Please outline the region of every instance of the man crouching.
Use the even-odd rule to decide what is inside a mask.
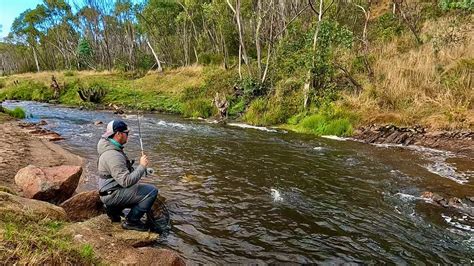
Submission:
[[[133,170],[132,163],[123,150],[123,145],[127,143],[129,132],[127,125],[122,121],[118,120],[114,120],[108,123],[106,132],[102,136],[98,143],[97,148],[99,155],[98,165],[99,179],[99,193],[101,201],[105,204],[108,215],[113,222],[120,222],[122,212],[124,208],[130,208],[130,211],[122,224],[122,228],[131,230],[148,231],[148,226],[141,221],[142,216],[150,211],[158,195],[158,191],[154,186],[145,184],[138,184],[139,180],[146,174],[146,168],[149,162],[146,155],[142,155],[139,166]]]

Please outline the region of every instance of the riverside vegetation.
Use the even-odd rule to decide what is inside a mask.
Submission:
[[[98,1],[74,14],[67,3],[62,1],[49,1],[20,15],[15,22],[10,37],[0,44],[0,55],[8,59],[19,59],[16,63],[6,66],[0,81],[0,99],[51,101],[67,105],[94,108],[97,104],[180,114],[184,116],[208,118],[218,113],[211,102],[216,93],[224,94],[229,104],[228,114],[230,118],[261,126],[277,125],[300,132],[322,135],[350,136],[354,128],[373,123],[387,123],[404,126],[418,124],[433,129],[472,129],[474,125],[473,97],[474,43],[472,1],[429,0],[400,2],[380,1],[330,2],[324,0],[304,2],[266,0],[252,1],[170,1],[154,0],[135,6],[129,1],[115,1],[107,7]],[[84,101],[77,93],[82,90],[99,95],[95,103]],[[58,96],[49,85],[54,74],[61,88]],[[84,23],[92,27],[100,22],[110,23],[91,32]],[[111,43],[122,36],[126,36],[127,41]],[[98,15],[98,22],[89,16],[91,12]],[[79,45],[66,47],[71,39]],[[48,18],[57,19],[54,23],[44,22]],[[35,60],[28,59],[34,52]],[[77,36],[69,36],[72,30]],[[27,72],[36,69],[37,73]]]

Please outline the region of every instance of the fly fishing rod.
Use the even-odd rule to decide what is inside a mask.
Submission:
[[[138,103],[137,96],[135,93],[135,100],[137,108],[137,114],[136,112],[137,117],[137,121],[139,140],[140,144],[141,154],[142,156],[145,155],[144,150],[142,136],[141,132],[141,128],[140,117],[138,109]],[[149,175],[153,175],[155,171],[153,168],[146,168],[146,174]]]

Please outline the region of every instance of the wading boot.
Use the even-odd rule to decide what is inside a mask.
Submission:
[[[145,212],[140,210],[136,208],[132,208],[128,214],[125,221],[122,224],[122,228],[128,230],[144,231],[148,231],[150,229],[149,228],[145,223],[141,222],[141,218]]]
[[[106,206],[105,204],[106,213],[107,215],[110,219],[112,223],[116,223],[121,222],[121,216],[123,216],[123,212],[122,214],[123,208],[118,207]]]

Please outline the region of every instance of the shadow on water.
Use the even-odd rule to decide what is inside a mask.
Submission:
[[[350,141],[340,141],[279,131],[270,132],[211,124],[165,115],[145,115],[142,119],[142,129],[146,150],[157,173],[145,180],[158,186],[162,195],[166,197],[173,221],[173,231],[158,244],[177,250],[192,263],[269,263],[288,262],[307,263],[314,262],[337,263],[353,262],[358,263],[472,263],[474,251],[474,216],[472,212],[440,207],[418,198],[423,191],[433,191],[447,196],[474,197],[474,177],[471,158],[460,158],[441,152],[417,148],[377,147]],[[108,112],[85,111],[29,102],[6,102],[9,107],[20,105],[35,116],[29,120],[46,119],[48,127],[63,135],[67,139],[60,143],[72,151],[87,158],[88,181],[80,186],[82,190],[95,188],[95,165],[97,158],[95,146],[108,120],[120,118],[129,123],[132,133],[126,148],[131,157],[138,157],[139,149],[135,115],[118,116]],[[92,123],[98,119],[105,124],[97,127]]]

